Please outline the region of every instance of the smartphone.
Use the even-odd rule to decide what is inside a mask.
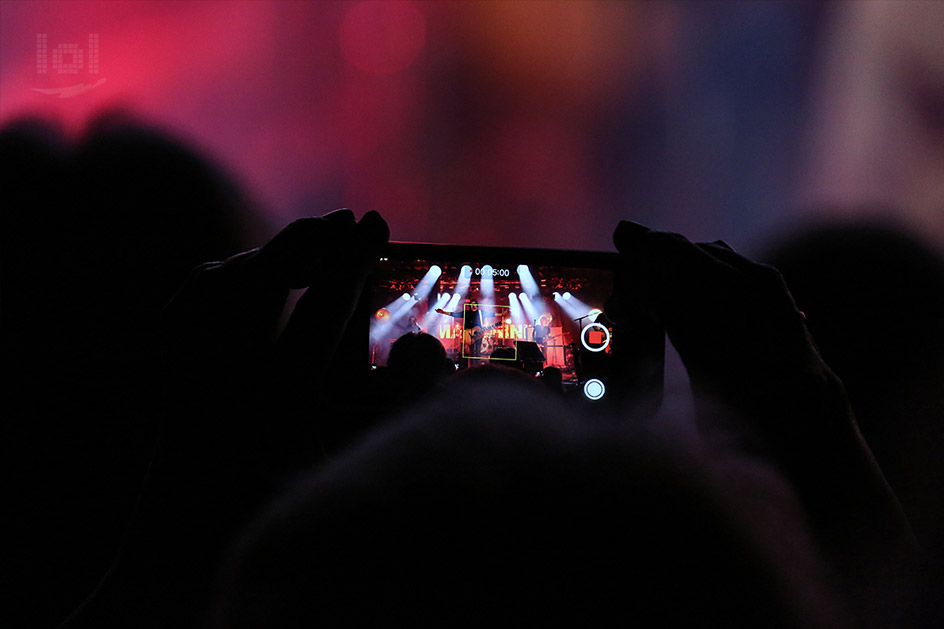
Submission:
[[[604,252],[390,242],[367,282],[359,310],[364,365],[371,369],[385,369],[392,345],[403,335],[423,332],[439,340],[458,371],[495,362],[520,369],[537,377],[559,377],[562,391],[592,402],[607,400],[638,384],[639,374],[631,353],[639,349],[639,326],[616,324],[605,311],[615,286],[620,260],[617,253]],[[661,329],[648,332],[650,343],[665,343]],[[662,369],[660,354],[657,374],[660,397]],[[653,376],[651,363],[646,368],[649,381]]]

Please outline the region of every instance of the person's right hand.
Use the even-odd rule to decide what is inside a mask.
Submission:
[[[614,232],[614,242],[624,261],[623,280],[617,296],[624,302],[645,308],[661,322],[687,368],[696,395],[715,397],[739,410],[750,410],[769,389],[801,377],[823,380],[832,375],[820,358],[805,326],[803,313],[797,308],[779,273],[774,268],[754,262],[738,254],[722,241],[695,244],[678,234],[657,231],[623,220]]]
[[[742,257],[723,242],[692,243],[681,235],[653,230],[624,220],[614,232],[614,242],[624,262],[615,304],[645,310],[661,323],[688,370],[696,402],[699,424],[709,438],[720,435],[719,419],[751,436],[739,444],[771,460],[790,481],[807,510],[821,549],[858,605],[865,605],[916,552],[913,536],[898,503],[859,432],[841,382],[820,357],[799,310],[777,270]]]

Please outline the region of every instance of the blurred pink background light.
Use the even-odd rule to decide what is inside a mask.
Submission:
[[[0,3],[0,123],[29,113],[51,117],[75,134],[99,111],[122,108],[188,141],[235,175],[264,210],[262,240],[295,217],[351,206],[358,214],[376,208],[389,219],[396,239],[609,250],[611,229],[623,217],[702,239],[724,238],[743,250],[821,211],[852,213],[874,201],[895,208],[896,218],[944,242],[943,152],[933,136],[935,98],[944,83],[942,46],[915,24],[939,24],[944,13],[941,3],[690,2],[274,2],[197,0],[193,2],[9,2]],[[62,43],[82,48],[81,71],[67,75],[52,67],[52,55]],[[99,72],[88,72],[88,37],[98,35]],[[48,73],[37,72],[39,34],[47,35]],[[85,91],[63,99],[51,92],[78,85]]]

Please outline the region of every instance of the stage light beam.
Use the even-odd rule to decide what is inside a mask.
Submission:
[[[518,273],[520,283],[524,293],[531,297],[538,295],[540,291],[540,289],[537,283],[534,279],[527,265],[522,264],[517,267],[517,275]]]
[[[464,294],[456,292],[448,302],[448,306],[443,308],[449,312],[454,312],[459,307],[460,303],[463,299]]]
[[[528,318],[525,314],[522,308],[522,304],[519,300],[518,296],[513,292],[509,292],[509,306],[512,320],[515,325],[526,325],[529,323]]]
[[[437,265],[432,265],[425,274],[421,280],[417,283],[414,295],[415,301],[421,301],[426,299],[442,273],[442,269]]]
[[[469,288],[473,271],[470,265],[465,265],[461,267],[458,278],[455,291],[457,295],[460,295],[460,298],[464,298]]]
[[[564,311],[568,317],[575,320],[588,317],[591,307],[584,303],[580,299],[568,292],[563,295],[555,294],[554,300]]]
[[[449,318],[445,315],[442,315],[436,312],[436,308],[445,309],[451,298],[451,296],[447,293],[445,293],[438,296],[438,297],[432,308],[429,309],[423,317],[419,325],[422,329],[427,330],[442,317]]]
[[[411,311],[416,302],[414,301],[409,293],[405,293],[384,307],[391,314],[386,321],[371,320],[370,333],[371,340],[377,342],[382,342],[387,339],[397,323],[406,314]]]
[[[528,319],[533,323],[538,320],[540,316],[540,312],[538,308],[527,294],[523,292],[520,295],[520,302],[523,307]]]

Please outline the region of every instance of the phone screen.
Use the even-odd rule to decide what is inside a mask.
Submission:
[[[372,368],[384,368],[392,346],[402,335],[422,332],[437,338],[459,370],[490,362],[509,365],[539,376],[552,368],[559,371],[564,389],[576,389],[591,401],[606,397],[608,365],[620,336],[604,310],[613,289],[616,253],[456,246],[409,243],[390,243],[368,283],[366,311],[369,321],[367,360]]]

